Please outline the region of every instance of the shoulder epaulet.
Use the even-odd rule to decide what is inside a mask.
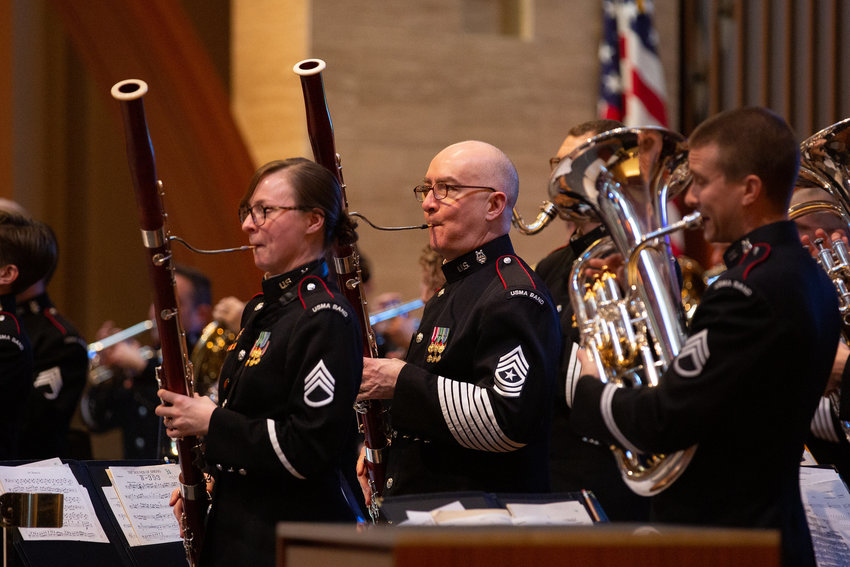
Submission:
[[[530,273],[518,257],[510,255],[500,257],[497,261],[497,272],[504,287],[507,298],[521,297],[532,300],[541,305],[545,305],[546,301],[544,294],[538,293],[536,284]]]
[[[303,308],[311,315],[327,310],[330,310],[339,314],[346,318],[349,318],[349,312],[338,300],[334,292],[330,290],[323,279],[313,274],[302,279],[299,283],[297,287],[298,298]]]
[[[21,334],[20,324],[15,314],[7,311],[0,311],[0,322],[7,319],[14,323],[16,328],[17,336]]]
[[[743,270],[742,279],[746,280],[751,271],[767,260],[772,249],[768,243],[754,243],[742,257],[738,264]]]
[[[529,288],[527,287],[536,288],[537,287],[531,275],[517,256],[510,255],[506,255],[499,258],[496,264],[497,272],[505,289],[518,288],[516,287]]]

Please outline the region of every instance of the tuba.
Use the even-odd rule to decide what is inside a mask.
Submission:
[[[578,219],[604,223],[609,235],[593,243],[574,263],[570,278],[570,295],[582,344],[592,356],[603,380],[625,387],[658,385],[660,377],[682,348],[686,335],[686,320],[668,236],[671,232],[700,225],[699,213],[695,213],[672,225],[668,224],[667,203],[689,186],[690,176],[686,167],[687,153],[682,135],[660,128],[617,128],[593,137],[563,160],[551,176],[549,193],[552,201]],[[667,455],[641,453],[635,446],[624,449],[611,446],[625,482],[635,493],[646,496],[657,494],[672,484],[686,468],[697,446]],[[607,270],[589,282],[586,275],[589,260],[621,253],[625,262],[628,285],[620,285],[618,276]]]
[[[810,214],[826,213],[835,217],[837,226],[850,236],[850,117],[821,130],[801,143],[801,161],[797,184],[797,191],[815,189],[814,194],[822,193],[824,198],[801,201],[791,206],[788,212],[789,218],[795,220]],[[850,253],[846,244],[841,239],[826,246],[820,238],[812,242],[817,251],[817,260],[833,282],[839,297],[839,309],[843,320],[842,333],[845,342],[850,342]],[[850,422],[839,419],[840,393],[832,392],[828,396],[833,414],[840,424],[845,437],[850,441]]]

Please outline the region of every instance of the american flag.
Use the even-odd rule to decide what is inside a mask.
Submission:
[[[603,0],[603,35],[599,51],[600,65],[600,93],[598,107],[599,117],[622,121],[628,126],[668,126],[666,107],[666,94],[663,71],[657,49],[658,40],[652,20],[653,8],[651,0]]]

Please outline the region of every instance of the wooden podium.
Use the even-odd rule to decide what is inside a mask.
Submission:
[[[302,523],[280,523],[277,527],[277,567],[307,567],[341,565],[348,567],[492,567],[531,565],[537,567],[560,566],[601,567],[605,566],[654,567],[748,567],[761,566],[780,567],[780,538],[777,530],[690,528],[678,526],[641,526],[626,524],[603,524],[585,527],[512,527],[508,526],[439,528],[334,525]]]

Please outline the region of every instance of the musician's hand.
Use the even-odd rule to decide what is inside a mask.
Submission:
[[[364,446],[362,446],[356,467],[357,478],[364,496],[365,504],[368,509],[371,505],[371,490],[369,486],[368,479],[366,472],[365,457],[366,451]]]
[[[129,339],[99,351],[98,356],[100,365],[120,368],[132,377],[139,375],[144,371],[147,365],[147,361],[142,354],[140,343],[133,339]],[[105,321],[95,335],[98,340],[105,338],[120,332],[121,328],[116,327],[113,321]]]
[[[625,287],[627,284],[625,277],[625,261],[622,254],[616,253],[602,258],[592,258],[587,261],[589,267],[585,269],[584,275],[587,277],[592,277],[600,274],[606,270],[615,274],[619,282],[622,282],[621,286]]]
[[[833,393],[837,393],[841,386],[843,372],[850,356],[850,349],[843,341],[839,341],[838,347],[831,371],[824,394],[825,397]]]
[[[593,358],[587,348],[582,347],[577,350],[576,358],[580,365],[580,375],[587,375],[599,378],[599,370]]]
[[[836,231],[829,237],[824,229],[819,228],[815,230],[815,240],[819,239],[823,239],[823,245],[827,248],[831,248],[833,242],[841,240],[848,246],[848,238],[842,230]],[[808,234],[802,234],[800,238],[803,246],[807,248],[813,257],[817,258],[819,250]]]
[[[227,329],[235,333],[240,332],[241,322],[241,318],[245,304],[244,302],[235,297],[230,296],[221,299],[213,308],[212,315],[213,319],[221,323]]]
[[[358,400],[373,399],[392,399],[396,383],[400,372],[406,363],[398,359],[372,358],[364,358],[364,365]]]
[[[207,434],[212,413],[218,406],[208,397],[196,394],[192,398],[163,389],[159,389],[157,395],[164,403],[155,409],[156,415],[163,417],[167,435],[172,438],[181,438],[187,436],[198,436]]]
[[[179,488],[175,488],[170,496],[169,504],[173,509],[173,513],[178,521],[179,531],[179,535],[182,539],[184,536],[183,528],[181,520],[184,506],[183,503],[182,495]]]

